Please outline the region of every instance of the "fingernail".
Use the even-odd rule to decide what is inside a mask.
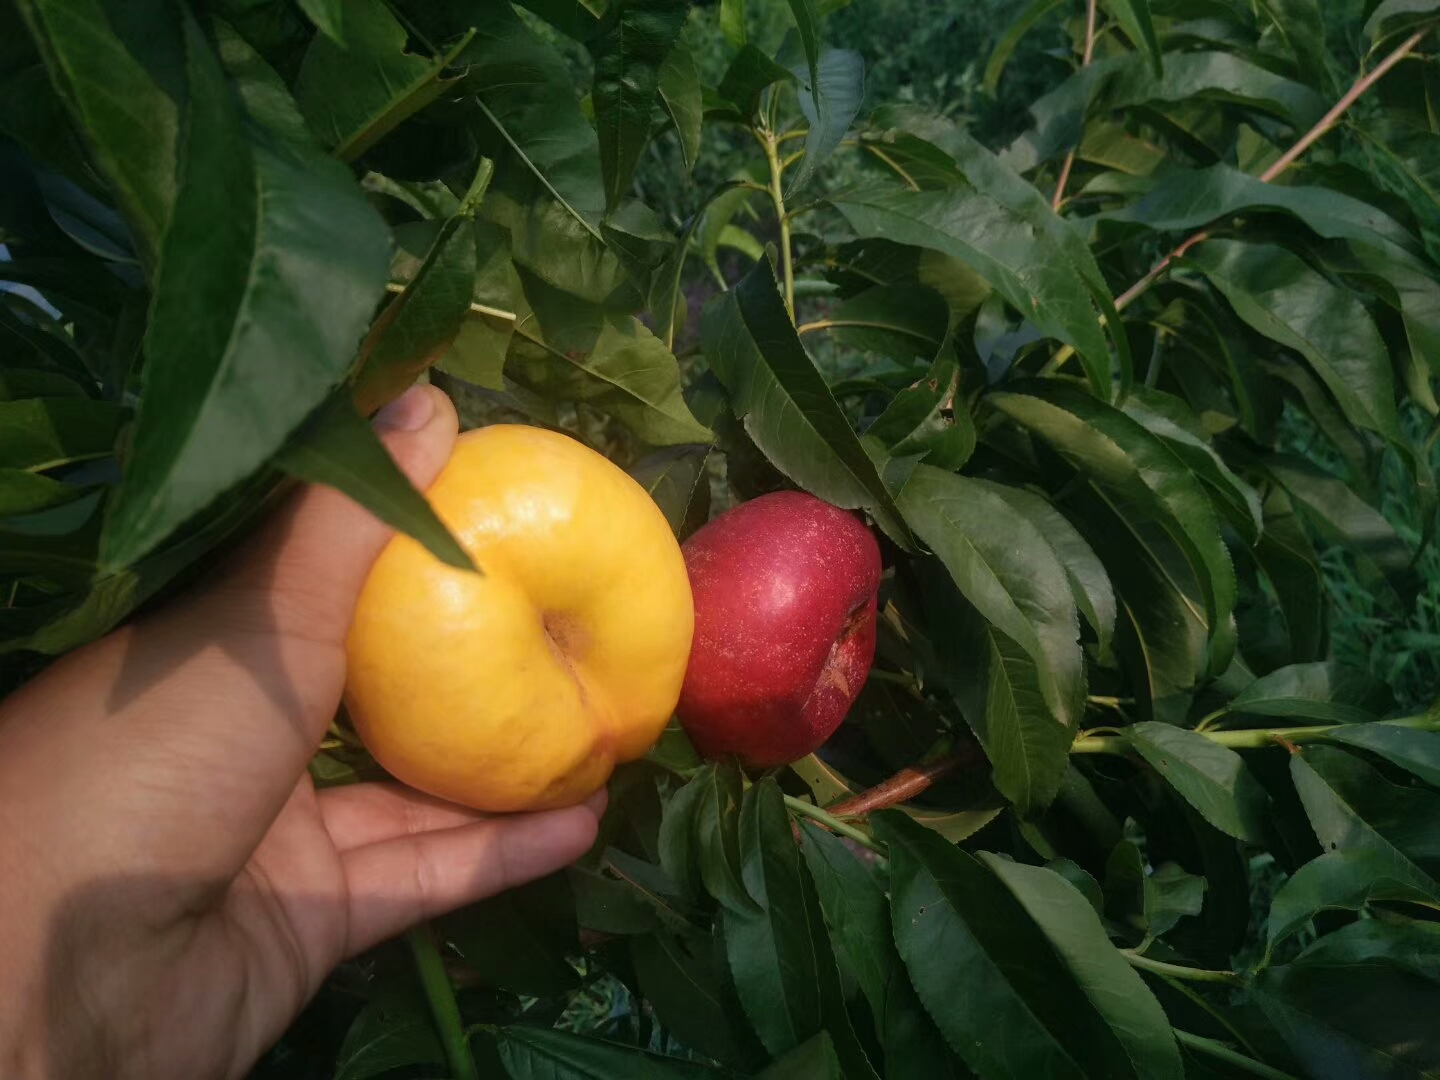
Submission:
[[[411,387],[400,396],[383,407],[373,419],[377,429],[390,431],[418,431],[434,416],[435,405],[429,389],[422,384]]]

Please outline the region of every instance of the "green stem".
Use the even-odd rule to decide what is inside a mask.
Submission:
[[[779,224],[783,284],[786,309],[793,324],[795,318],[793,257],[791,249],[791,238],[790,221],[786,211],[782,185],[783,167],[778,156],[776,139],[771,131],[766,130],[758,137],[765,153],[770,175],[770,185],[769,190]]]
[[[1217,1041],[1177,1029],[1173,1032],[1177,1042],[1266,1080],[1297,1080],[1294,1076],[1258,1061],[1234,1050]]]
[[[451,1074],[454,1080],[479,1080],[478,1072],[470,1050],[453,990],[428,923],[422,923],[408,930],[404,936],[411,949],[433,1017],[440,1035]]]
[[[1238,973],[1231,971],[1200,969],[1158,961],[1142,955],[1137,950],[1123,949],[1119,951],[1134,968],[1156,974],[1186,981],[1199,982],[1216,982],[1234,985],[1241,982],[1242,978]]]
[[[1194,734],[1199,734],[1217,744],[1234,749],[1259,749],[1287,744],[1299,744],[1323,739],[1332,732],[1346,728],[1352,725],[1333,724],[1315,726],[1233,730],[1195,730]],[[1130,737],[1124,733],[1113,736],[1082,736],[1076,739],[1071,748],[1072,753],[1124,755],[1130,751]],[[1393,726],[1440,733],[1440,717],[1413,716],[1405,718],[1380,722]]]
[[[850,838],[883,858],[886,850],[882,844],[859,828],[835,817],[820,807],[793,796],[784,795],[785,804],[795,813],[811,818],[836,833]]]

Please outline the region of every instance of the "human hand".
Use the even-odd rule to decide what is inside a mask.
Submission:
[[[315,792],[305,769],[339,703],[345,676],[344,638],[356,596],[390,530],[334,490],[314,488],[300,493],[214,581],[192,595],[57,662],[0,705],[0,1076],[202,1080],[243,1074],[303,1006],[335,963],[433,915],[556,870],[583,854],[594,838],[604,795],[571,809],[493,819],[395,785],[360,785]],[[453,407],[440,391],[419,386],[388,407],[376,421],[390,453],[418,487],[426,487],[447,460],[458,427]]]

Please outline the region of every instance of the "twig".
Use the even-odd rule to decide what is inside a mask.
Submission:
[[[1414,33],[1371,71],[1360,77],[1330,111],[1259,177],[1263,182],[1270,182],[1287,169],[1321,137],[1331,129],[1351,106],[1382,77],[1409,54],[1430,30],[1426,27]],[[1191,248],[1209,237],[1209,229],[1202,229],[1188,238],[1161,259],[1140,279],[1116,298],[1115,309],[1120,312],[1149,289],[1177,259],[1182,258]],[[1042,377],[1059,369],[1075,352],[1073,346],[1067,345],[1061,348],[1041,370]]]
[[[790,795],[784,795],[784,803],[797,814],[811,818],[837,834],[844,836],[860,844],[883,858],[886,852],[884,845],[857,827],[841,820],[825,809]]]
[[[847,818],[861,817],[876,810],[886,808],[911,799],[957,769],[977,763],[983,757],[977,743],[966,743],[960,750],[930,764],[903,768],[881,783],[861,793],[826,808],[831,816]]]
[[[1234,749],[1261,749],[1274,746],[1294,747],[1304,743],[1321,740],[1333,732],[1350,726],[1341,724],[1300,727],[1246,729],[1238,730],[1193,729],[1194,733],[1222,746]],[[1131,746],[1130,737],[1122,731],[1119,735],[1109,736],[1083,734],[1073,742],[1071,753],[1122,755],[1129,753]],[[1440,731],[1440,719],[1426,716],[1415,716],[1383,722],[1391,726],[1426,731]]]
[[[1087,68],[1092,61],[1095,43],[1098,0],[1088,0],[1086,33],[1081,70]],[[1065,190],[1078,152],[1078,146],[1070,149],[1063,163],[1052,200],[1052,208],[1058,211],[1063,203]]]
[[[791,249],[790,220],[786,212],[782,183],[784,167],[778,157],[776,137],[767,128],[760,139],[766,157],[770,175],[769,191],[779,224],[779,238],[785,306],[792,322],[795,318],[794,275],[793,255]]]

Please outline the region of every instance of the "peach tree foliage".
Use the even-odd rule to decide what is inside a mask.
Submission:
[[[956,119],[864,97],[862,42],[829,41],[825,21],[846,0],[731,1],[693,10],[680,0],[216,0],[5,0],[0,13],[0,535],[0,670],[6,687],[201,576],[297,479],[335,484],[454,563],[465,556],[380,449],[363,416],[428,368],[472,422],[521,418],[585,438],[643,481],[682,537],[731,502],[791,486],[863,513],[882,538],[886,564],[877,665],[851,717],[822,753],[761,776],[697,760],[679,731],[616,776],[601,842],[571,871],[461,912],[341,968],[256,1077],[771,1078],[1396,1078],[1440,1075],[1440,738],[1430,717],[1400,717],[1386,688],[1330,661],[1317,541],[1341,547],[1375,593],[1413,598],[1416,551],[1376,509],[1380,471],[1401,476],[1431,521],[1440,313],[1440,95],[1434,0],[1038,0],[1017,9],[985,76],[993,87],[1025,34],[1064,23],[1075,45],[1069,75],[1031,105],[1028,130],[1007,146],[981,146]],[[313,766],[321,784],[374,775],[341,719]],[[1281,436],[1299,423],[1326,452],[1299,458]],[[661,185],[684,219],[662,220],[642,196]]]

